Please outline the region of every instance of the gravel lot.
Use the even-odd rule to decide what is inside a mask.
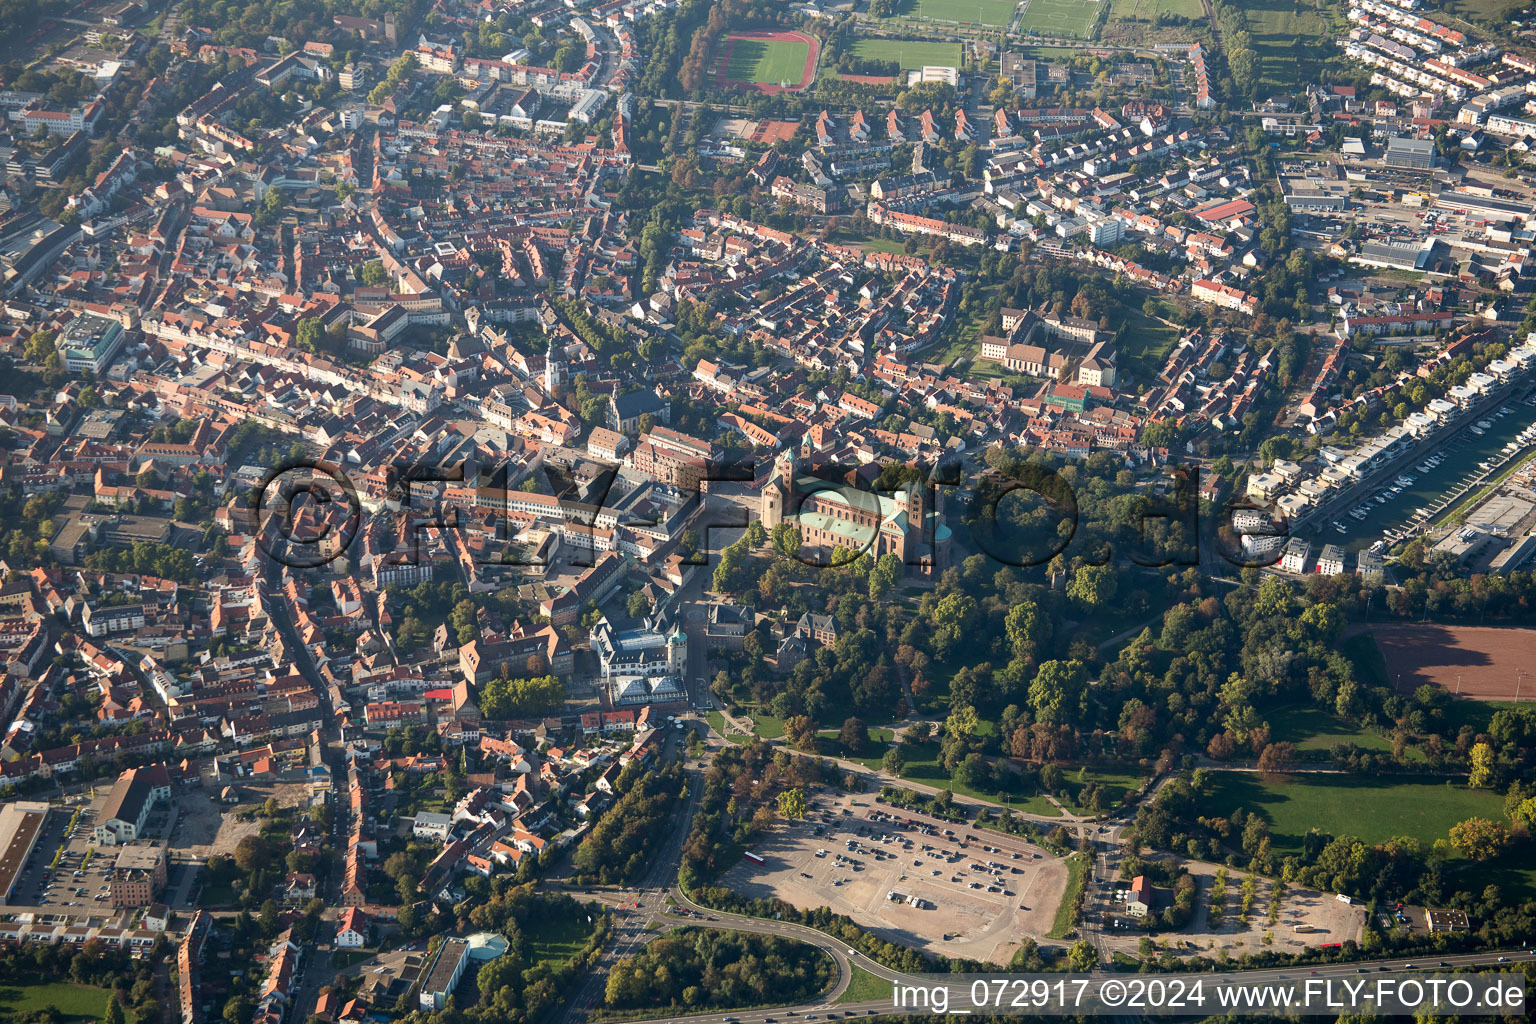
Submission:
[[[776,897],[803,909],[825,906],[848,915],[886,939],[944,954],[1006,964],[1025,937],[1040,940],[1052,924],[1066,885],[1067,869],[1062,860],[1020,838],[953,825],[955,836],[931,835],[868,817],[871,812],[903,814],[866,796],[821,797],[805,821],[777,827],[752,851],[766,859],[762,867],[745,860],[722,876],[722,884],[751,897]],[[910,896],[923,900],[921,907],[910,902]]]

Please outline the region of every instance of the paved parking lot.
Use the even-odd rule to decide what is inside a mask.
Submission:
[[[1051,926],[1065,889],[1067,870],[1063,860],[1021,838],[960,826],[937,825],[928,832],[902,824],[912,815],[862,796],[820,797],[805,821],[775,827],[753,850],[766,861],[761,867],[746,859],[723,876],[722,884],[751,897],[777,897],[803,909],[825,906],[851,916],[882,937],[939,953],[1005,964],[1025,937],[1040,939]]]
[[[52,810],[29,863],[19,879],[10,903],[12,907],[33,907],[76,916],[112,914],[113,909],[107,896],[115,853],[111,847],[93,851],[92,832],[96,812],[105,801],[105,794],[101,794],[88,805],[81,805],[73,827],[68,827],[75,809],[59,807]]]

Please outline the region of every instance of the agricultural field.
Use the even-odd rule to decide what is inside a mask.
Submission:
[[[1449,0],[1442,6],[1446,12],[1462,17],[1472,22],[1490,26],[1497,26],[1506,23],[1511,15],[1526,5],[1520,0]]]
[[[1160,13],[1192,20],[1204,17],[1204,8],[1199,0],[1109,0],[1110,4],[1108,19],[1112,22],[1119,20],[1137,20],[1150,21]]]
[[[916,70],[925,66],[942,66],[959,67],[963,62],[961,44],[903,39],[858,39],[851,48],[851,52],[857,57],[871,60],[896,61],[903,70]]]
[[[1017,7],[1017,0],[906,0],[900,10],[901,15],[938,21],[963,22],[1005,29],[1011,22]]]
[[[1101,3],[1108,0],[1028,0],[1019,27],[1022,33],[1047,36],[1067,36],[1077,38],[1089,38],[1101,9]]]
[[[1280,781],[1268,781],[1258,773],[1215,772],[1213,789],[1204,803],[1212,816],[1227,816],[1239,806],[1268,820],[1276,853],[1300,852],[1302,837],[1314,826],[1332,835],[1352,835],[1368,843],[1378,843],[1395,836],[1412,836],[1426,845],[1447,835],[1451,826],[1471,816],[1502,819],[1502,796],[1488,791],[1468,790],[1463,781],[1404,781],[1348,775],[1291,775]]]
[[[1261,86],[1277,88],[1315,79],[1324,61],[1336,53],[1333,31],[1327,11],[1312,2],[1294,3],[1289,0],[1242,0],[1240,6],[1246,12],[1255,50],[1259,56]]]

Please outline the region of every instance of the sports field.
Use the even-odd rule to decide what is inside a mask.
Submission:
[[[915,70],[927,66],[959,67],[962,63],[961,45],[957,43],[929,42],[914,40],[882,39],[860,39],[854,42],[851,51],[856,57],[874,60],[897,61],[903,70]]]
[[[778,84],[799,82],[809,51],[809,45],[800,41],[738,39],[733,41],[731,54],[727,66],[727,76],[731,81]]]
[[[1520,697],[1528,700],[1536,696],[1536,661],[1530,654],[1536,650],[1536,630],[1509,628],[1404,623],[1372,625],[1371,630],[1385,660],[1387,683],[1400,693],[1410,694],[1420,685],[1429,684],[1475,700],[1514,701],[1518,685]]]
[[[806,88],[814,78],[818,45],[812,37],[798,32],[745,32],[731,34],[725,39],[715,65],[716,84],[723,87],[732,85],[772,93],[783,90],[796,91]]]
[[[1088,38],[1100,10],[1100,0],[1028,0],[1019,27],[1022,32],[1050,36],[1069,36],[1077,38]]]
[[[1426,845],[1447,835],[1451,825],[1474,815],[1497,820],[1502,817],[1502,797],[1490,791],[1468,790],[1463,780],[1407,781],[1349,775],[1293,774],[1281,780],[1267,781],[1261,773],[1213,772],[1213,785],[1203,813],[1225,817],[1238,807],[1261,815],[1269,824],[1277,853],[1297,852],[1307,831],[1314,827],[1335,836],[1352,835],[1372,845],[1396,836],[1413,836]]]
[[[1017,0],[906,0],[900,10],[901,15],[941,21],[970,23],[1002,28],[1010,24],[1017,6]]]

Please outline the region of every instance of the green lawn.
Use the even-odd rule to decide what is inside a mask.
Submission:
[[[1104,806],[1105,811],[1118,807],[1126,791],[1139,789],[1146,779],[1146,775],[1134,769],[1087,767],[1083,769],[1084,781],[1078,782],[1079,769],[1068,769],[1064,768],[1068,793],[1061,801],[1076,813],[1083,814],[1090,813],[1089,808],[1078,803],[1079,795],[1088,783],[1097,782],[1106,790],[1108,799]]]
[[[547,918],[540,920],[537,927],[528,931],[528,955],[532,961],[560,963],[569,960],[579,952],[589,937],[591,929],[584,916],[564,918]]]
[[[1101,9],[1099,0],[1028,0],[1019,27],[1021,32],[1038,35],[1088,38]]]
[[[917,70],[926,65],[958,67],[962,65],[962,53],[960,44],[903,39],[857,39],[849,51],[856,57],[872,60],[897,61],[903,70]]]
[[[1272,784],[1256,773],[1217,772],[1213,774],[1213,789],[1203,803],[1206,815],[1227,817],[1237,806],[1259,814],[1269,822],[1276,853],[1298,852],[1305,832],[1315,827],[1335,836],[1352,835],[1368,843],[1378,843],[1399,835],[1415,837],[1427,846],[1436,839],[1445,837],[1453,824],[1472,816],[1502,819],[1502,797],[1487,791],[1472,791],[1454,781],[1406,781],[1345,775],[1294,775]]]
[[[1064,938],[1076,925],[1076,903],[1083,888],[1088,867],[1088,860],[1084,854],[1076,853],[1067,858],[1069,877],[1051,929],[1047,934],[1048,938],[1059,939]]]
[[[1017,6],[1016,0],[906,0],[899,12],[903,15],[943,21],[974,23],[996,27],[1007,27],[1010,23]]]
[[[1470,725],[1480,732],[1486,731],[1492,715],[1499,710],[1512,709],[1516,705],[1511,701],[1482,701],[1465,698],[1458,698],[1450,701],[1446,708],[1445,715],[1446,725],[1440,730],[1443,734],[1454,738],[1464,725]]]
[[[795,84],[801,80],[810,51],[809,44],[803,41],[732,38],[727,77],[730,81],[772,84]]]
[[[106,1014],[110,990],[98,987],[60,982],[8,985],[0,986],[0,1011],[9,1014],[24,1013],[54,1007],[66,1018],[102,1019]]]
[[[1138,380],[1151,381],[1162,368],[1170,352],[1181,336],[1181,330],[1148,316],[1140,308],[1127,308],[1120,322],[1116,327],[1120,330],[1119,345],[1122,367]],[[1153,299],[1159,316],[1169,317],[1172,305],[1163,299]]]
[[[366,961],[377,955],[377,950],[348,948],[333,950],[331,957],[331,969],[340,971],[359,963]]]
[[[1525,849],[1517,844],[1515,849],[1492,861],[1480,864],[1463,861],[1453,862],[1453,872],[1458,874],[1464,871],[1475,876],[1467,879],[1463,887],[1477,891],[1490,884],[1499,886],[1506,899],[1529,900],[1536,896],[1536,863]]]
[[[1348,637],[1341,642],[1340,651],[1350,659],[1361,681],[1372,686],[1388,686],[1386,662],[1372,633],[1366,632]]]
[[[781,738],[784,734],[783,721],[765,712],[752,711],[750,715],[755,733],[762,738],[770,740]]]
[[[1367,750],[1387,751],[1391,749],[1391,741],[1385,736],[1359,728],[1320,709],[1309,707],[1291,707],[1269,713],[1265,717],[1271,729],[1271,739],[1276,742],[1289,741],[1301,751],[1316,750],[1328,751],[1338,743],[1350,743]]]
[[[903,752],[910,758],[902,772],[901,779],[940,789],[950,788],[956,794],[988,802],[999,807],[1006,807],[1041,816],[1060,817],[1061,811],[1033,790],[1014,789],[1007,793],[1006,801],[1000,793],[980,791],[953,781],[938,760],[938,743],[930,742],[921,745],[905,744]]]
[[[892,994],[892,982],[880,978],[857,966],[853,966],[853,975],[848,988],[836,1001],[837,1003],[858,1002],[889,998]]]
[[[706,713],[706,718],[713,730],[730,741],[739,745],[745,745],[750,742],[750,738],[738,732],[728,731],[723,715],[717,711],[711,711]]]

